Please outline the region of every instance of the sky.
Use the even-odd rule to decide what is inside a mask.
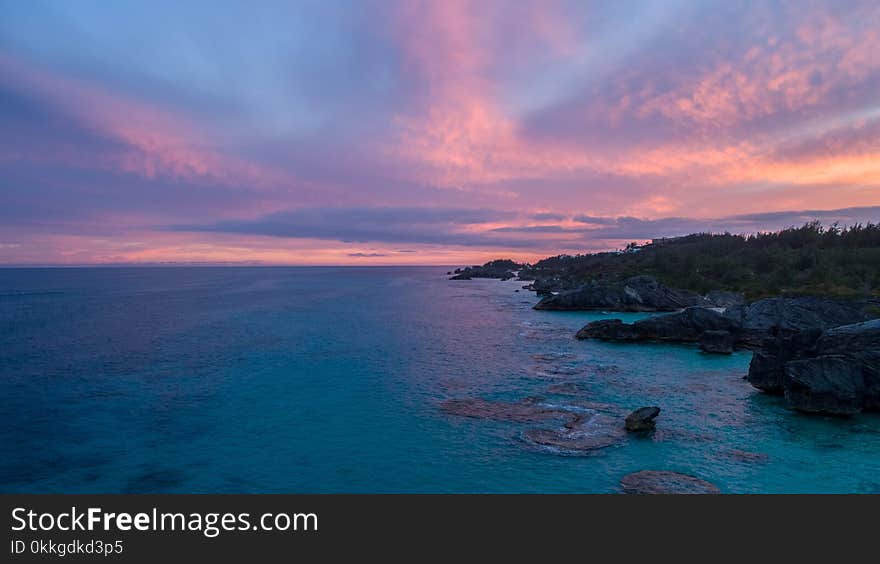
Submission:
[[[530,261],[549,255],[617,249],[629,242],[701,231],[748,233],[797,225],[812,219],[845,224],[880,220],[880,3],[874,1],[535,1],[227,1],[143,2],[0,0],[0,264],[210,263],[321,264],[477,264],[498,256]]]

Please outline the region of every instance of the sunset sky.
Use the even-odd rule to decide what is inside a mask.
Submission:
[[[0,0],[0,264],[55,264],[186,262],[248,262],[290,264],[471,264],[502,256],[530,260],[548,255],[620,248],[625,242],[706,230],[750,232],[799,224],[811,218],[848,223],[880,220],[880,2],[564,1],[141,2]]]

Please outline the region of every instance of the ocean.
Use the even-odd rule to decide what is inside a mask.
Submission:
[[[871,414],[848,419],[805,416],[788,410],[780,399],[761,394],[743,380],[752,353],[712,356],[682,345],[626,345],[574,340],[574,332],[589,321],[606,317],[639,318],[637,314],[534,311],[535,295],[513,280],[448,281],[445,268],[179,267],[0,269],[0,490],[5,493],[88,493],[559,492],[614,493],[624,475],[641,470],[672,470],[706,479],[727,493],[825,492],[880,493],[880,417]],[[524,400],[565,409],[624,413],[646,404],[662,407],[656,432],[579,456],[529,442],[526,431],[555,423],[462,417],[442,409],[446,400],[474,398],[512,402]]]

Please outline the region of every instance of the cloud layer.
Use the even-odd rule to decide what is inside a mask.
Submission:
[[[616,248],[621,242],[707,230],[745,232],[783,227],[816,218],[849,223],[880,220],[880,5],[871,1],[664,2],[486,1],[323,3],[212,7],[159,2],[134,7],[87,1],[73,4],[34,1],[6,6],[0,28],[0,263],[63,263],[242,260],[313,264],[470,263],[502,253],[527,260],[546,254]]]
[[[555,223],[495,226],[500,221],[519,221],[523,219],[509,212],[484,209],[443,209],[382,207],[378,208],[308,208],[274,213],[247,220],[222,221],[211,224],[170,226],[171,231],[206,232],[263,236],[291,239],[315,239],[347,243],[393,243],[468,246],[487,248],[542,249],[555,244],[567,250],[578,249],[616,248],[617,243],[705,232],[747,234],[801,225],[817,219],[827,225],[837,223],[843,226],[875,222],[880,215],[880,206],[830,210],[810,210],[760,213],[701,219],[678,217],[643,219],[632,217],[592,217],[536,214]],[[354,257],[379,257],[388,254],[359,252],[348,254]]]

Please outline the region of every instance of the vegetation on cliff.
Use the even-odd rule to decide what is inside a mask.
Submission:
[[[858,225],[842,228],[835,224],[826,228],[816,221],[776,232],[749,235],[700,233],[671,239],[660,239],[646,245],[631,244],[623,251],[581,255],[562,255],[544,259],[521,270],[520,277],[547,281],[553,280],[559,289],[577,287],[592,280],[613,282],[637,275],[651,275],[667,286],[704,293],[714,290],[741,292],[751,299],[787,293],[838,296],[880,295],[880,224]]]

